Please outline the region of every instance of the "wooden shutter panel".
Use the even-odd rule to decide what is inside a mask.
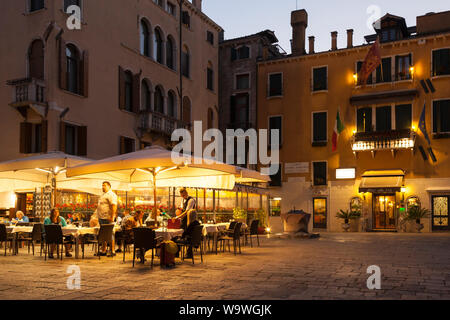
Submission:
[[[31,148],[32,128],[32,124],[30,123],[24,122],[20,124],[20,153],[27,154],[27,153],[31,153]]]
[[[124,69],[122,69],[119,65],[119,109],[125,109],[126,107],[126,100],[125,77],[126,77]]]
[[[43,153],[47,153],[48,149],[48,122],[47,120],[43,120],[41,124],[41,131],[42,129],[41,136],[41,152]]]
[[[66,139],[66,127],[65,122],[60,121],[60,150],[61,152],[65,152]]]
[[[120,154],[124,154],[125,152],[125,137],[121,136],[120,137]]]
[[[236,95],[235,97],[234,95],[230,97],[230,121],[232,124],[235,123],[236,119]]]
[[[79,156],[87,156],[87,127],[85,126],[81,126],[77,128],[78,148],[78,152],[77,152]]]
[[[66,42],[62,39],[64,38],[60,38],[59,43],[59,80],[60,88],[64,90],[67,90],[67,68],[66,47]]]
[[[133,77],[132,92],[132,111],[136,113],[138,113],[140,109],[140,72],[139,74],[135,74]]]
[[[80,82],[79,86],[81,95],[88,97],[89,91],[89,54],[87,50],[86,49],[83,53],[82,59],[80,62],[80,74],[79,72],[80,77],[79,78]]]

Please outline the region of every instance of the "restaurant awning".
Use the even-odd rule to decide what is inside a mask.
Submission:
[[[370,170],[372,171],[367,171],[362,175],[362,179],[361,183],[359,187],[359,192],[382,193],[391,193],[400,192],[403,185],[403,180],[405,174],[403,170]]]
[[[402,90],[388,91],[372,93],[367,94],[355,95],[350,98],[350,105],[361,106],[370,105],[383,103],[394,102],[404,102],[411,101],[419,95],[418,89],[413,89],[411,90]]]

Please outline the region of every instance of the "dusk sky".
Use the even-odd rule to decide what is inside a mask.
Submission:
[[[408,26],[416,26],[416,16],[431,12],[450,11],[450,5],[448,0],[433,0],[429,1],[407,0],[346,0],[342,1],[328,0],[298,0],[298,9],[306,9],[308,13],[308,20],[307,37],[312,35],[316,37],[316,42],[315,46],[316,52],[329,50],[331,46],[331,31],[338,31],[338,48],[346,47],[346,29],[354,29],[354,45],[360,45],[364,43],[364,36],[375,32],[373,28],[369,29],[367,24],[371,17],[376,15],[379,7],[379,14],[382,16],[388,12],[405,18]],[[228,0],[224,1],[212,0],[203,0],[203,11],[225,30],[225,39],[233,38],[255,33],[267,29],[274,30],[284,50],[290,54],[290,40],[292,36],[292,30],[290,24],[290,12],[296,9],[296,0]],[[306,40],[306,48],[308,51],[308,40]]]

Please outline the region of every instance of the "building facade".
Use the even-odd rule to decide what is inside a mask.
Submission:
[[[0,161],[56,150],[93,159],[98,159],[134,151],[153,144],[171,147],[170,134],[177,128],[190,128],[194,120],[203,121],[203,127],[218,127],[218,85],[219,38],[223,30],[202,12],[202,0],[183,1],[181,14],[178,0],[89,1],[9,0],[0,2],[1,22],[0,35],[0,100],[2,104],[0,123],[3,132],[0,138]],[[71,5],[77,5],[81,10],[80,29],[74,29],[76,11],[66,12]]]
[[[367,36],[367,45],[353,46],[353,30],[347,30],[348,44],[346,48],[337,49],[337,32],[331,32],[331,51],[315,53],[313,36],[309,38],[309,53],[305,48],[305,36],[309,17],[304,9],[292,12],[293,39],[291,56],[279,59],[269,59],[258,63],[258,126],[263,129],[281,129],[280,173],[272,177],[272,195],[281,198],[282,213],[294,209],[301,209],[313,215],[309,226],[310,230],[342,231],[343,220],[336,218],[337,211],[358,207],[361,211],[361,218],[352,223],[354,231],[408,231],[409,225],[402,219],[410,206],[417,205],[430,210],[431,215],[421,220],[425,232],[449,230],[448,214],[450,195],[450,12],[432,13],[418,17],[416,26],[408,27],[403,18],[387,14],[376,25],[376,34]],[[361,85],[358,76],[363,61],[379,36],[382,63],[369,77],[366,85]],[[425,123],[430,140],[430,145],[420,129],[424,127],[421,118],[424,107]],[[333,150],[333,132],[336,126],[339,133],[336,150]]]

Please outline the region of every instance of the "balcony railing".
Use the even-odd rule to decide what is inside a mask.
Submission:
[[[416,137],[416,133],[412,130],[408,129],[406,130],[395,130],[384,132],[365,132],[355,133],[352,139],[352,149],[355,154],[358,152],[371,151],[374,157],[374,151],[391,150],[394,156],[396,151],[403,150],[414,150]]]
[[[32,78],[25,78],[23,79],[11,80],[6,83],[13,87],[12,98],[11,105],[16,107],[29,105],[30,104],[46,104],[45,87],[46,89],[45,81],[43,80]]]
[[[140,118],[139,129],[149,133],[153,132],[170,136],[175,129],[181,128],[185,129],[190,130],[190,124],[184,122],[174,118],[157,112],[149,111],[145,111],[140,114]]]

